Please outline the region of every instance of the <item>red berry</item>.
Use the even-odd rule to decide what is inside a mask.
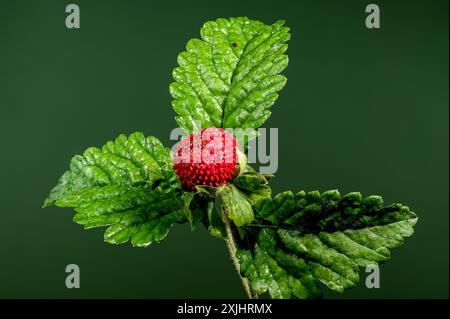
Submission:
[[[187,136],[178,143],[175,150],[172,155],[174,163],[173,167],[181,182],[184,188],[190,190],[194,190],[197,185],[206,185],[218,187],[231,181],[237,169],[237,142],[228,131],[219,128],[209,127],[193,133]]]

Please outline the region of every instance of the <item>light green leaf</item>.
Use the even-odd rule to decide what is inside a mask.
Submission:
[[[87,228],[110,226],[105,233],[105,241],[118,244],[130,240],[134,246],[145,246],[155,241],[159,241],[164,238],[172,225],[178,221],[182,221],[182,201],[179,194],[180,186],[173,169],[169,151],[154,137],[144,137],[142,133],[133,133],[128,138],[124,135],[120,135],[114,142],[107,142],[101,150],[93,147],[88,149],[81,155],[77,155],[72,158],[70,169],[63,174],[58,183],[44,203],[44,207],[55,205],[61,207],[73,207],[76,212],[73,220]]]
[[[280,74],[286,67],[288,63],[288,58],[284,53],[287,48],[286,41],[290,39],[289,29],[283,26],[284,22],[279,21],[272,25],[268,25],[243,17],[218,20],[205,23],[201,30],[201,39],[191,39],[186,46],[186,50],[178,56],[179,67],[175,68],[173,72],[174,83],[170,84],[170,92],[174,99],[172,104],[177,115],[176,119],[179,126],[190,131],[200,128],[197,122],[203,127],[214,126],[228,128],[256,128],[262,125],[270,115],[269,109],[274,103],[278,96],[277,92],[281,90],[286,82],[286,78]]]
[[[359,268],[386,262],[390,259],[390,250],[402,246],[404,238],[413,235],[413,227],[417,221],[416,215],[405,206],[396,204],[383,208],[382,198],[378,196],[370,196],[363,198],[360,193],[351,193],[341,197],[337,191],[329,191],[322,194],[315,191],[310,193],[300,192],[295,195],[291,192],[283,192],[273,199],[267,198],[260,200],[255,206],[255,217],[258,227],[248,230],[256,239],[254,246],[247,249],[241,249],[237,254],[241,264],[242,276],[248,277],[256,291],[260,294],[267,292],[274,298],[313,298],[321,295],[319,283],[340,294],[347,288],[355,287],[359,280]],[[259,228],[264,223],[267,227]]]
[[[151,186],[159,183],[164,187],[176,189],[180,187],[176,176],[172,167],[172,161],[170,155],[170,149],[164,147],[159,140],[151,136],[146,138],[142,133],[136,132],[127,137],[122,134],[113,142],[109,141],[100,149],[93,147],[89,148],[81,155],[75,155],[72,159],[70,165],[70,169],[63,174],[58,183],[52,190],[49,196],[45,201],[43,206],[47,207],[53,204],[64,196],[85,188],[112,185],[118,185],[135,186],[145,184]]]
[[[182,202],[178,195],[172,192],[168,192],[164,191],[159,188],[153,190],[143,186],[124,188],[123,192],[119,195],[113,192],[101,199],[92,198],[80,204],[71,204],[70,206],[75,208],[76,213],[73,219],[76,223],[83,225],[87,229],[98,227],[109,226],[104,235],[105,241],[112,244],[121,244],[131,240],[132,245],[138,247],[143,247],[148,245],[153,242],[157,242],[164,239],[171,227],[178,221],[182,221]],[[57,201],[56,206],[64,206],[61,201]],[[103,190],[106,195],[107,190]]]

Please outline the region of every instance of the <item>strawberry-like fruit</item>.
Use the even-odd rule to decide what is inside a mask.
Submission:
[[[238,161],[237,156],[237,142],[229,132],[220,128],[210,127],[193,133],[182,139],[177,145],[173,154],[174,169],[180,180],[184,188],[188,190],[194,190],[197,185],[206,185],[216,187],[229,182],[236,173]]]

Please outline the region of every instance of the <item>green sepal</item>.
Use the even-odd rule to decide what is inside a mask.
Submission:
[[[248,161],[247,157],[244,152],[243,152],[238,148],[237,148],[238,166],[238,176],[239,176],[244,173],[247,169]]]
[[[201,223],[204,219],[208,218],[208,209],[209,205],[212,200],[210,194],[201,190],[196,192],[183,192],[182,197],[184,204],[184,213],[186,218],[189,222],[191,226],[191,230],[195,230],[199,223]]]
[[[206,226],[211,235],[215,237],[220,238],[226,240],[227,235],[224,221],[225,221],[222,207],[219,200],[216,199],[208,205],[208,221]]]
[[[235,186],[244,194],[245,194],[248,200],[252,205],[256,205],[256,203],[262,199],[266,198],[270,199],[271,197],[272,191],[268,182],[267,178],[263,175],[258,173],[248,166],[246,171],[241,174],[236,178],[235,182]]]
[[[244,194],[237,189],[234,185],[230,184],[225,184],[218,188],[216,194],[218,203],[220,203],[215,207],[219,206],[223,211],[224,216],[232,220],[236,226],[240,227],[252,222],[254,218],[253,210],[251,205]]]

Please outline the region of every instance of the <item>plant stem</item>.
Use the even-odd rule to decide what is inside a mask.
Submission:
[[[229,252],[234,265],[240,277],[247,295],[249,299],[258,299],[258,296],[251,286],[251,285],[248,279],[241,276],[240,273],[240,265],[238,260],[236,256],[237,248],[236,249],[236,244],[229,220],[228,219],[224,222],[227,235],[227,237],[226,241]]]

